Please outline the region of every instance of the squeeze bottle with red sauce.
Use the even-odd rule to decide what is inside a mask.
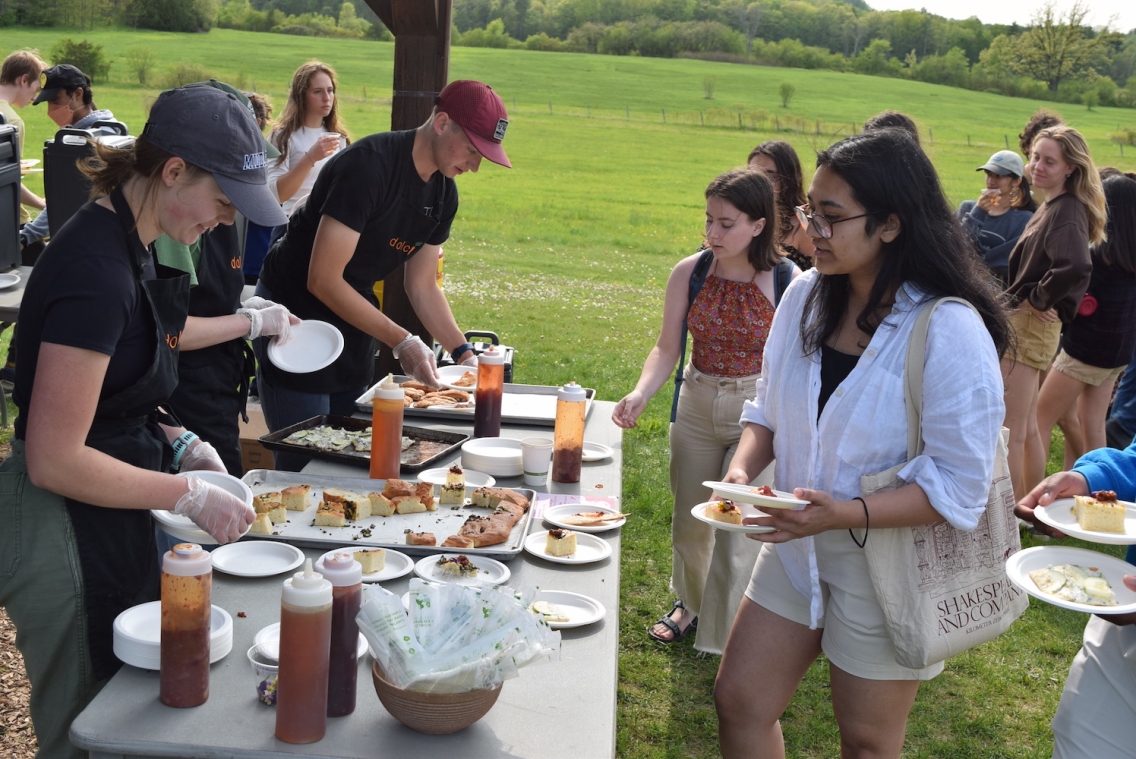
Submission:
[[[402,429],[403,425],[404,391],[389,374],[376,389],[373,396],[372,439],[370,458],[370,478],[384,480],[398,478],[400,473]]]
[[[312,561],[307,559],[303,571],[284,581],[281,612],[275,736],[280,740],[295,744],[313,743],[322,739],[326,730],[330,639],[332,622],[332,584],[320,574],[312,570]]]
[[[475,393],[474,422],[474,437],[500,437],[502,401],[504,378],[504,360],[503,353],[497,350],[495,346],[491,346],[478,356],[477,383]]]
[[[359,630],[356,618],[361,606],[362,586],[362,566],[354,558],[351,552],[342,551],[325,558],[322,564],[322,572],[332,585],[332,613],[328,684],[327,717],[345,716],[352,713],[356,705]]]
[[[557,482],[566,483],[574,483],[580,480],[586,409],[586,391],[573,381],[560,388],[558,395],[554,433],[554,443],[552,465],[552,479]]]
[[[195,707],[207,702],[209,692],[211,613],[211,582],[212,572],[211,555],[196,544],[179,543],[163,556],[161,579],[160,698],[162,703],[172,707]]]

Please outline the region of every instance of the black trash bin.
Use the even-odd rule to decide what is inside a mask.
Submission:
[[[90,130],[66,127],[58,131],[53,139],[44,143],[44,175],[45,199],[49,212],[49,232],[53,237],[76,211],[89,200],[91,184],[78,168],[78,161],[95,155],[92,141],[124,149],[132,146],[135,138],[128,135],[124,124],[116,121],[97,122]],[[104,129],[112,129],[117,134],[106,134]]]

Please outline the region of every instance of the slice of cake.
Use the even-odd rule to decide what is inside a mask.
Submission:
[[[273,524],[281,524],[287,522],[286,510],[284,506],[280,501],[281,494],[278,492],[272,492],[253,497],[253,503],[255,512],[259,515],[263,514],[267,515]]]
[[[522,507],[524,511],[528,510],[530,505],[528,499],[518,493],[504,488],[496,488],[484,487],[473,490],[472,497],[473,505],[488,508],[495,508],[503,501],[507,501]]]
[[[386,481],[382,493],[388,498],[392,500],[397,497],[408,496],[414,494],[414,486],[410,483],[400,479],[393,478]]]
[[[348,493],[344,503],[344,515],[348,520],[356,521],[369,518],[372,512],[371,503],[368,497],[364,497],[353,493]]]
[[[1123,504],[1119,503],[1115,491],[1097,491],[1088,496],[1075,496],[1074,514],[1080,527],[1085,530],[1113,533],[1125,533],[1124,521],[1126,510]]]
[[[288,486],[281,491],[281,499],[286,509],[296,511],[303,511],[307,509],[310,504],[310,499],[311,485],[305,484]]]
[[[548,555],[560,557],[561,556],[569,556],[575,553],[577,546],[577,541],[576,534],[572,531],[561,529],[553,529],[548,531],[546,538],[546,546],[545,551]]]
[[[710,504],[705,508],[705,516],[713,520],[738,525],[742,524],[743,515],[736,505],[731,501],[725,500],[721,500]]]
[[[368,494],[372,515],[384,517],[389,517],[395,513],[395,505],[385,496],[380,493],[373,492]]]
[[[392,500],[398,513],[403,514],[422,513],[427,511],[427,507],[418,496],[414,495],[394,497]]]
[[[352,494],[341,489],[335,488],[326,488],[323,492],[323,501],[328,504],[344,504]]]
[[[417,485],[415,489],[414,495],[418,497],[428,511],[434,511],[438,508],[433,495],[433,484],[423,482]]]
[[[448,470],[445,484],[441,487],[440,498],[440,503],[444,505],[460,505],[464,504],[466,487],[465,484],[464,473],[460,466],[455,465]]]
[[[322,501],[318,505],[313,526],[320,526],[343,527],[346,525],[346,519],[344,513],[332,505]]]
[[[375,549],[371,550],[362,550],[354,552],[354,557],[362,566],[362,570],[364,574],[373,574],[385,568],[385,549]]]
[[[267,513],[258,514],[251,526],[249,532],[255,534],[272,535],[272,521]]]
[[[406,544],[414,546],[435,546],[437,543],[435,535],[431,533],[421,532],[408,532],[406,534]]]

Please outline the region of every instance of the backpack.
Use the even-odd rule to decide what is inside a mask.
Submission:
[[[699,293],[711,268],[713,261],[713,250],[705,249],[699,258],[690,277],[688,295],[688,313]],[[774,308],[778,306],[784,292],[791,280],[793,264],[788,258],[782,258],[774,269]],[[679,395],[683,381],[688,330],[687,325],[687,317],[684,317],[681,338],[682,350],[674,381],[675,386],[670,419],[673,424],[676,418]]]

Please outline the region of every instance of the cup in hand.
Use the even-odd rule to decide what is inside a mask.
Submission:
[[[542,487],[546,485],[550,467],[553,445],[553,439],[532,437],[521,439],[523,469],[524,473],[524,484],[533,487]]]

